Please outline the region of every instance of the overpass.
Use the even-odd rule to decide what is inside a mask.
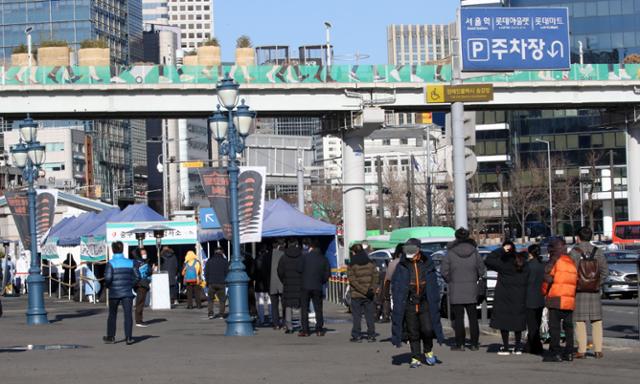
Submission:
[[[335,65],[330,68],[330,81],[326,81],[326,69],[318,66],[287,66],[271,65],[247,67],[227,67],[135,65],[127,67],[33,67],[30,76],[26,67],[0,67],[0,116],[19,118],[30,112],[35,118],[133,118],[208,117],[217,103],[215,84],[223,73],[230,73],[241,86],[241,94],[248,104],[261,115],[293,114],[324,115],[328,112],[347,113],[360,110],[364,104],[373,103],[385,109],[399,111],[435,111],[448,109],[448,104],[426,104],[425,87],[429,84],[445,84],[451,81],[451,67],[430,65],[407,66],[379,65]],[[574,64],[569,71],[525,71],[502,74],[489,74],[465,79],[464,84],[492,83],[494,87],[494,101],[466,104],[466,109],[510,109],[596,107],[640,104],[640,64],[627,64],[622,74],[618,65],[594,64],[582,65]],[[284,68],[284,75],[276,76]]]
[[[363,203],[345,205],[345,229],[350,235],[345,243],[364,238],[365,219],[364,204],[364,183],[363,138],[384,123],[384,110],[417,112],[449,110],[449,104],[426,104],[425,89],[428,84],[445,84],[451,81],[451,67],[447,65],[336,65],[329,67],[300,65],[226,66],[219,67],[187,66],[134,65],[125,67],[90,67],[74,66],[52,67],[0,67],[0,118],[23,117],[28,113],[38,119],[159,118],[209,117],[217,103],[215,88],[217,81],[228,72],[241,86],[241,95],[249,106],[261,116],[303,114],[323,117],[323,130],[338,131],[343,137],[344,183],[344,196]],[[467,110],[611,107],[635,108],[640,102],[640,65],[575,64],[567,71],[524,71],[468,77],[463,83],[493,83],[494,99],[489,102],[465,104]],[[640,130],[634,118],[628,124],[627,164],[629,169],[640,169]],[[640,220],[640,173],[628,172],[629,218]]]

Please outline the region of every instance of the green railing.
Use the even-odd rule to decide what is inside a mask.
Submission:
[[[182,66],[134,65],[130,66],[33,66],[30,74],[27,67],[0,67],[0,86],[37,84],[45,85],[80,84],[214,84],[227,73],[239,83],[268,84],[318,83],[443,83],[451,81],[451,67],[447,65],[334,65],[329,68],[315,65],[284,65],[240,66]],[[620,80],[639,80],[640,64],[614,65],[600,64],[574,65],[567,71],[518,71],[502,74],[494,74],[468,79],[464,82],[484,82],[495,83],[557,81],[597,81]]]

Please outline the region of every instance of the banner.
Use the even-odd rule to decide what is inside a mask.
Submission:
[[[57,250],[58,237],[49,237],[46,242],[42,245],[41,250],[41,260],[49,260],[58,259],[59,257]]]
[[[5,191],[5,197],[24,248],[27,250],[31,250],[31,240],[29,228],[29,220],[28,199],[26,191]],[[37,190],[36,203],[36,226],[38,241],[38,247],[42,246],[42,239],[45,239],[53,224],[58,193],[58,190],[51,189],[45,190]]]
[[[266,167],[240,167],[238,186],[238,192],[240,243],[260,242],[262,237],[262,229],[266,181]],[[199,170],[202,186],[214,210],[223,231],[224,237],[228,240],[232,238],[232,229],[230,221],[231,214],[229,188],[229,178],[226,168],[204,168]]]
[[[106,260],[107,255],[106,242],[106,236],[102,235],[96,236],[81,236],[80,251],[80,258],[82,261],[93,262],[102,261]]]
[[[162,240],[162,245],[176,245],[185,244],[192,245],[197,243],[197,225],[195,221],[156,221],[154,222],[139,222],[117,223],[106,223],[107,236],[106,241],[109,244],[115,241],[121,241],[130,246],[138,246],[138,241],[134,233],[130,232],[135,229],[144,229],[156,225],[161,225],[172,229],[166,231]],[[146,231],[143,246],[156,246],[156,241],[152,230]]]

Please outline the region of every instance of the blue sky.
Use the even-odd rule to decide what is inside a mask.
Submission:
[[[254,45],[288,45],[297,57],[297,47],[301,45],[325,43],[324,21],[332,22],[331,38],[335,56],[352,56],[357,52],[370,55],[368,59],[361,60],[361,63],[377,63],[382,64],[387,62],[386,27],[390,24],[428,24],[453,22],[455,15],[455,9],[459,4],[459,0],[254,0],[214,0],[214,24],[215,34],[221,43],[223,61],[233,61],[236,38],[244,33],[252,39]],[[337,64],[350,62],[337,60]]]

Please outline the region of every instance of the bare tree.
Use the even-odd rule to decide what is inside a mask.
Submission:
[[[599,209],[602,204],[600,201],[594,200],[593,196],[595,191],[596,182],[595,181],[597,177],[597,166],[601,159],[605,156],[606,152],[602,151],[592,151],[587,154],[586,161],[589,168],[589,174],[588,178],[590,182],[586,191],[587,195],[587,201],[585,201],[583,209],[586,210],[589,220],[589,227],[593,229],[595,224],[594,216],[595,212]]]
[[[311,204],[306,205],[307,214],[314,215],[319,215],[324,220],[336,224],[342,219],[343,209],[343,195],[341,187],[337,186],[324,185],[322,186],[312,186],[312,199]]]
[[[483,201],[478,197],[482,191],[481,183],[479,182],[477,177],[472,177],[468,183],[468,192],[476,197],[469,199],[468,209],[468,213],[470,220],[472,233],[474,238],[479,242],[480,236],[484,229],[487,219],[487,215],[483,208]]]
[[[396,168],[392,167],[387,167],[383,173],[383,182],[388,192],[384,197],[385,210],[390,212],[392,226],[396,228],[400,227],[400,218],[407,215],[408,207],[406,193],[407,195],[407,186],[406,177],[398,172]]]
[[[575,174],[570,173],[568,169],[570,165],[562,155],[552,158],[552,168],[556,170],[562,170],[563,176],[554,180],[552,190],[556,225],[553,229],[557,229],[557,222],[567,218],[571,226],[571,236],[575,231],[573,225],[575,217],[580,210],[579,181],[579,177]]]
[[[521,240],[525,241],[527,218],[533,214],[539,212],[541,208],[548,207],[548,200],[545,201],[546,194],[544,190],[546,186],[546,174],[538,162],[530,161],[524,165],[520,164],[513,168],[510,174],[509,180],[510,188],[510,208],[513,214],[521,228]]]

